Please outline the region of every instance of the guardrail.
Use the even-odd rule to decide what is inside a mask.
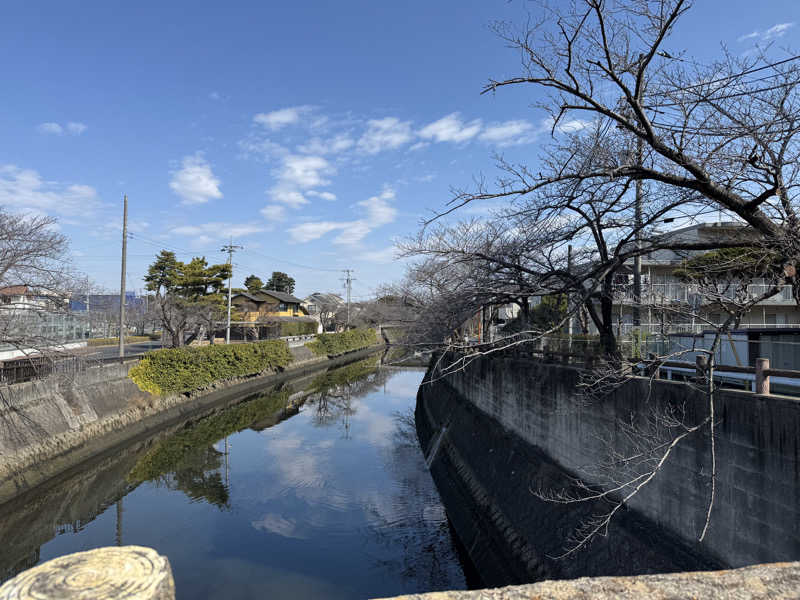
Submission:
[[[89,357],[80,355],[58,356],[33,356],[3,361],[0,365],[0,384],[9,385],[33,380],[42,379],[55,375],[73,376],[95,366],[113,363],[122,363],[140,359],[145,354],[139,353],[131,355],[127,355],[123,358],[117,357]]]
[[[763,395],[771,395],[771,384],[780,384],[784,389],[780,392],[792,395],[800,395],[800,371],[796,370],[771,368],[769,358],[755,358],[755,366],[746,366],[714,364],[714,377],[727,388],[735,381],[745,389]],[[523,359],[535,359],[548,364],[568,365],[588,370],[592,370],[604,362],[601,355],[591,352],[564,352],[555,350],[539,349],[500,348],[494,350],[490,356],[500,356]],[[655,379],[682,380],[697,379],[705,376],[696,363],[680,361],[665,361],[628,357],[625,362],[633,365],[633,374],[646,375]]]

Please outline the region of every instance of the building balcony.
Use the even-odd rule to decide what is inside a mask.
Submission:
[[[641,305],[658,305],[679,303],[694,304],[699,301],[700,305],[712,304],[714,300],[710,294],[703,294],[698,286],[681,283],[664,283],[660,284],[642,284]],[[785,284],[778,293],[758,303],[760,305],[795,305],[791,286]],[[634,305],[634,297],[632,285],[626,284],[616,287],[614,300],[616,304]],[[752,284],[747,286],[747,299],[754,299],[769,291],[771,286],[764,284]],[[720,295],[729,299],[733,299],[738,291],[737,289],[726,290],[720,288]]]

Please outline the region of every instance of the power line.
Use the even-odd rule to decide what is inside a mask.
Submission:
[[[744,71],[705,82],[691,85],[676,89],[675,91],[686,91],[700,87],[702,87],[724,82],[739,78],[744,76],[778,66],[800,59],[800,55],[795,55],[786,59],[758,67],[750,69]],[[762,79],[756,79],[754,81],[758,81]]]

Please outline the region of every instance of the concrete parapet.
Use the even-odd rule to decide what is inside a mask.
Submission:
[[[574,504],[549,503],[540,497],[573,493],[576,476],[595,489],[624,471],[601,470],[617,456],[632,456],[669,438],[670,429],[653,430],[652,425],[670,415],[687,427],[704,421],[710,412],[706,393],[679,382],[632,377],[597,398],[581,393],[581,373],[574,368],[511,357],[479,358],[454,373],[421,387],[417,407],[417,427],[421,442],[455,532],[489,586],[585,576],[618,576],[737,567],[799,559],[800,555],[800,402],[793,398],[724,389],[715,394],[716,494],[706,537],[699,542],[709,504],[711,484],[710,434],[707,427],[685,438],[673,450],[651,481],[613,517],[607,536],[597,536],[589,548],[562,558],[582,526],[609,509],[600,500]]]
[[[168,560],[152,549],[139,546],[123,546],[102,548],[63,556],[46,562],[24,572],[0,586],[0,600],[37,600],[54,599],[64,600],[98,598],[113,600],[175,600],[174,582]]]
[[[759,565],[733,570],[650,575],[630,577],[603,577],[556,581],[546,581],[534,584],[472,591],[451,591],[401,596],[393,600],[615,600],[635,598],[639,600],[670,600],[693,599],[716,600],[767,600],[792,599],[800,597],[800,562]]]

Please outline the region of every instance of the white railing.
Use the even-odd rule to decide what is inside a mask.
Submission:
[[[657,305],[678,302],[690,304],[698,294],[702,303],[706,304],[714,300],[709,294],[705,294],[695,285],[680,283],[664,283],[660,284],[642,284],[641,304]],[[758,304],[794,304],[794,299],[791,286],[783,285],[777,294],[763,300]],[[619,303],[630,304],[634,303],[634,293],[631,285],[618,286],[615,292],[615,302]],[[768,292],[772,286],[765,284],[751,284],[747,286],[748,299],[754,299]],[[722,296],[732,299],[740,292],[737,288],[726,289],[720,285],[717,292]]]

